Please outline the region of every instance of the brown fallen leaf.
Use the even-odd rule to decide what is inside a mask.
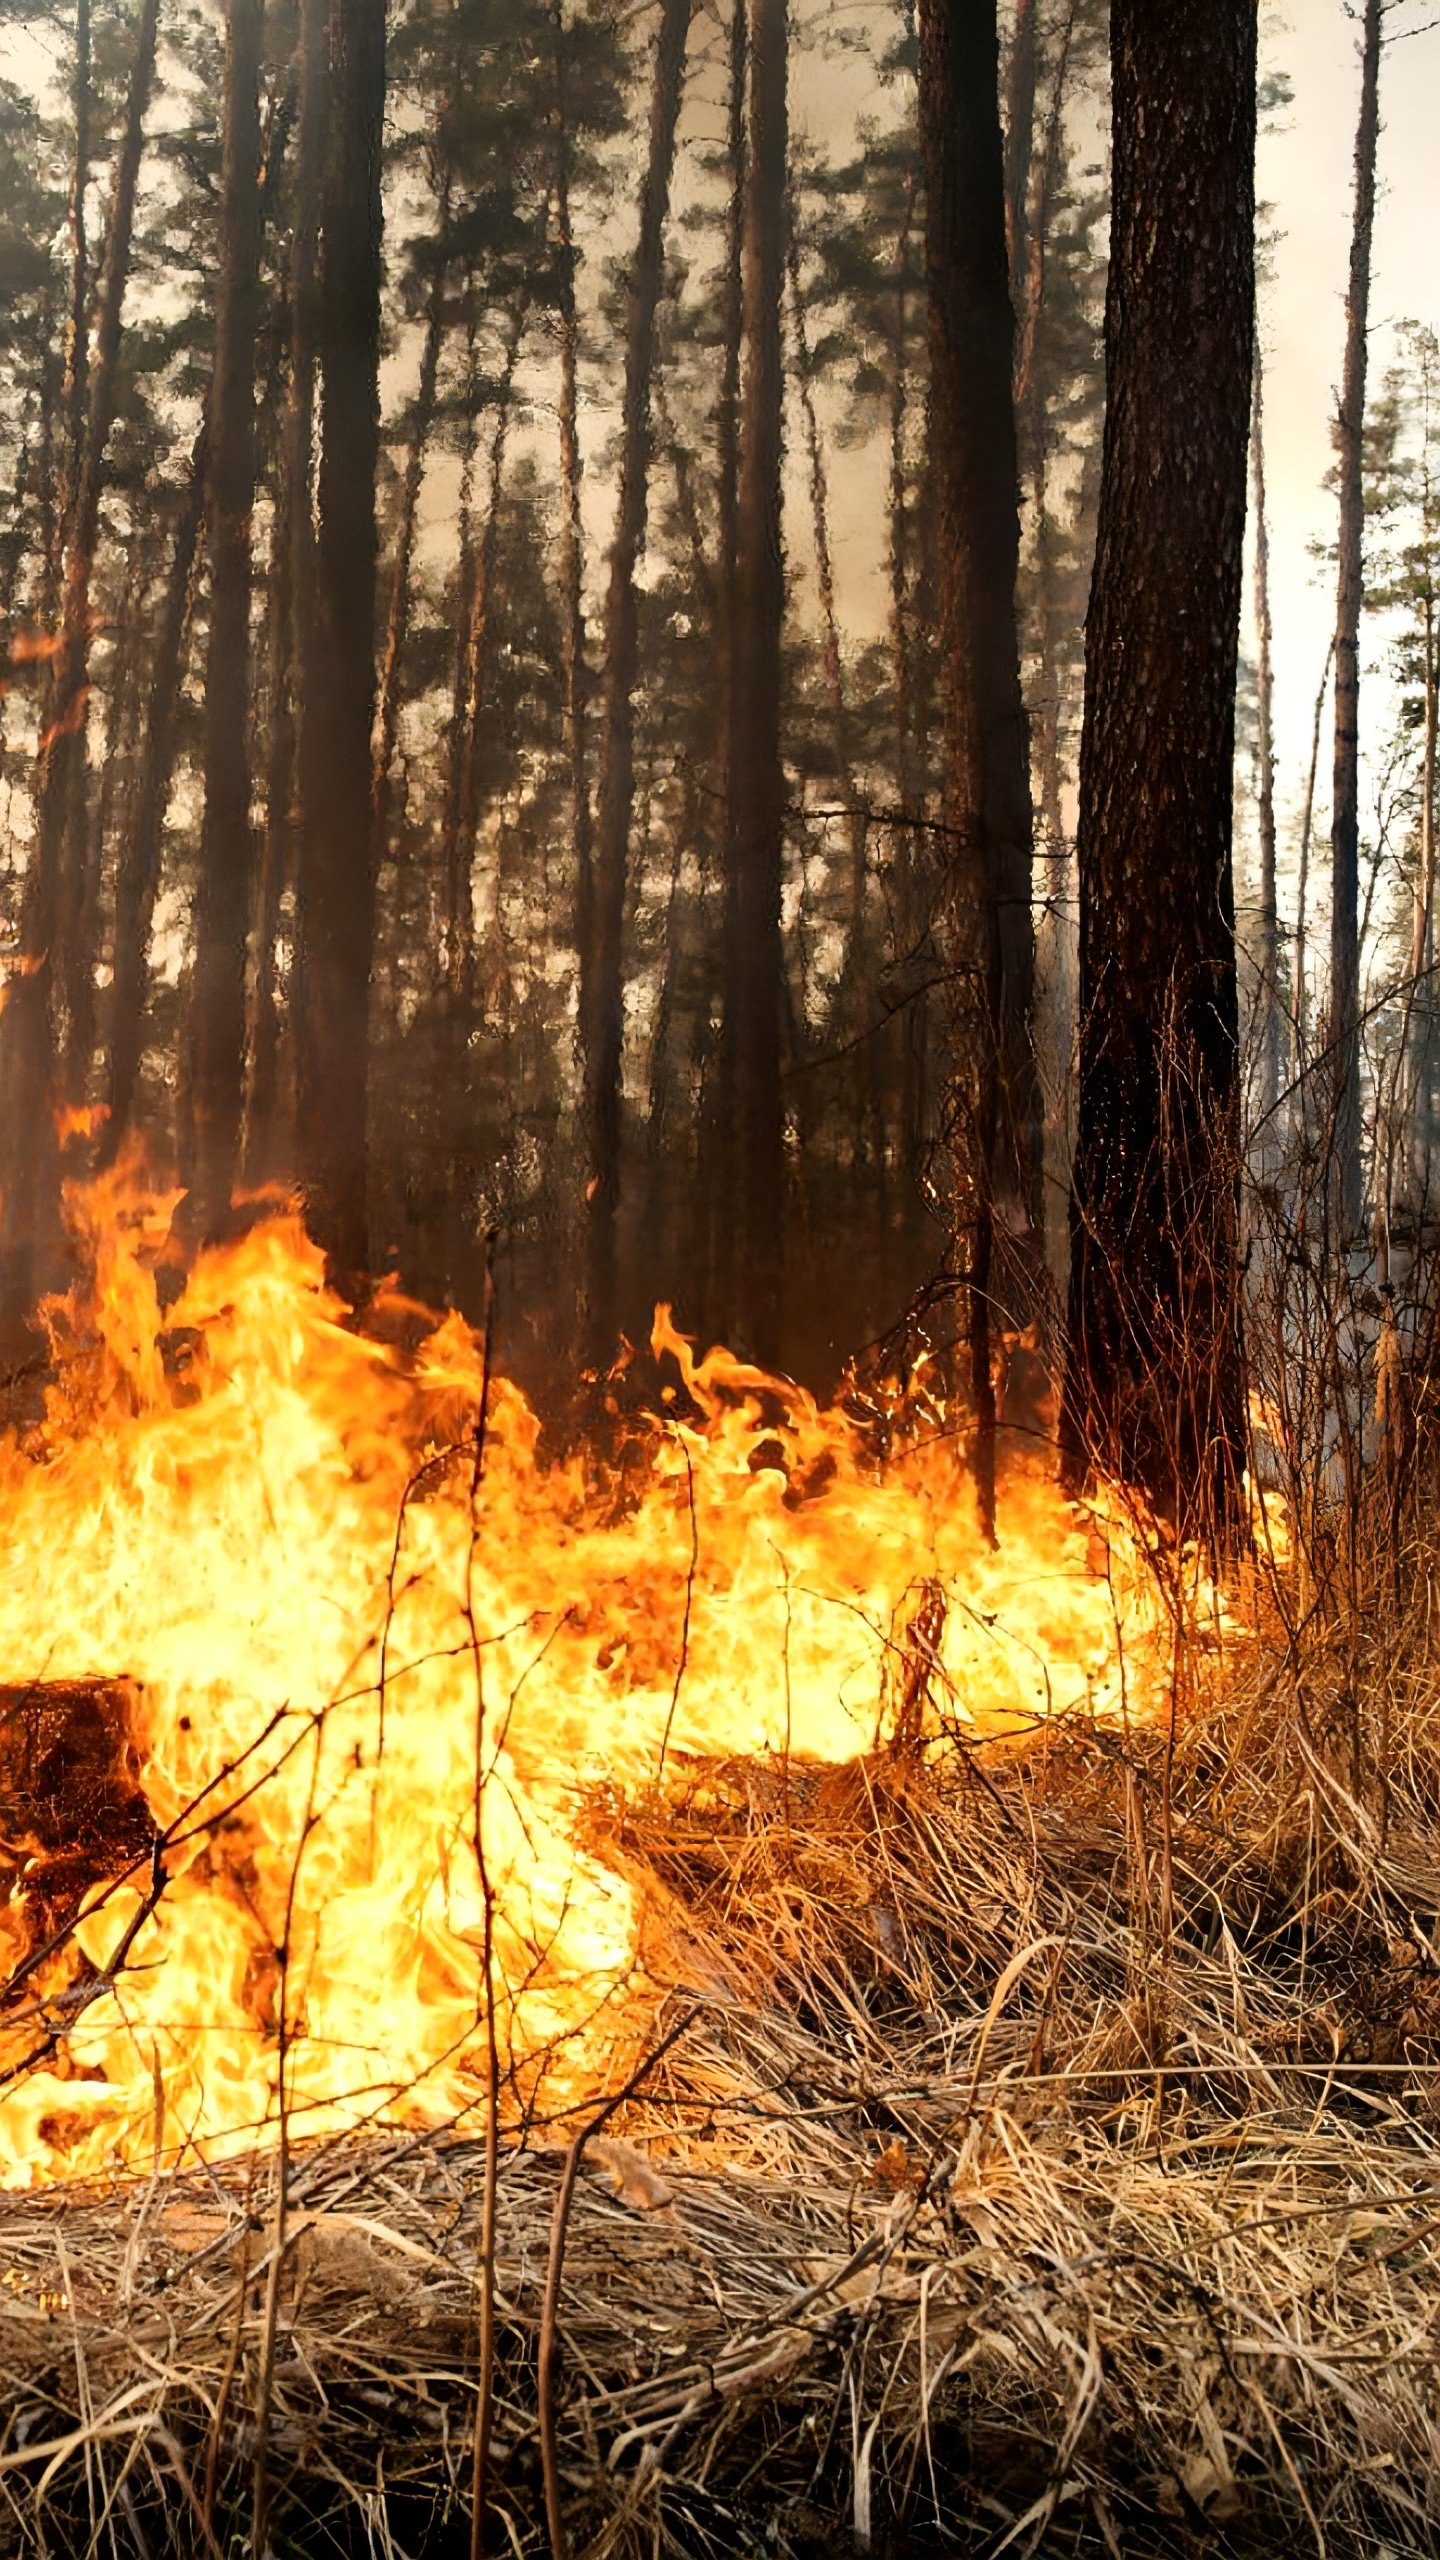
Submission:
[[[674,2204],[674,2190],[644,2154],[624,2140],[616,2137],[597,2137],[587,2145],[585,2160],[605,2177],[614,2195],[637,2211],[657,2211]]]
[[[896,2195],[918,2193],[925,2182],[926,2172],[924,2164],[913,2156],[904,2140],[897,2137],[891,2141],[871,2164],[865,2174],[866,2183]]]

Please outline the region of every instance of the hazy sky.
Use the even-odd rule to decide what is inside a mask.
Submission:
[[[1277,720],[1283,807],[1297,799],[1333,611],[1331,579],[1307,555],[1310,542],[1333,539],[1336,505],[1322,485],[1333,455],[1330,436],[1341,366],[1353,187],[1352,166],[1359,79],[1358,29],[1340,0],[1292,0],[1265,14],[1265,63],[1289,74],[1295,102],[1261,147],[1259,184],[1282,234],[1262,317],[1268,358],[1267,425],[1276,628]],[[1376,389],[1394,350],[1394,325],[1412,318],[1440,327],[1440,30],[1436,10],[1418,1],[1393,11],[1393,27],[1425,30],[1388,47],[1382,63],[1381,183],[1372,292],[1371,387]]]

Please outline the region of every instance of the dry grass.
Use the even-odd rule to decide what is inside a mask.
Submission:
[[[848,1772],[691,1769],[679,1802],[595,1807],[613,1848],[653,1877],[658,2020],[691,2022],[584,2165],[564,2256],[558,2453],[567,2546],[574,2555],[1051,2550],[1429,2552],[1439,2545],[1436,2234],[1440,2229],[1440,1974],[1432,1679],[1415,1644],[1356,1692],[1331,1672],[1300,1683],[1257,1660],[1228,1704],[1179,1736],[1166,1824],[1163,1736],[1055,1730],[1001,1760],[887,1758]],[[215,2175],[0,2200],[0,2352],[5,2368],[0,2547],[37,2553],[251,2550],[275,2171],[265,2162]],[[264,2499],[274,2551],[466,2552],[483,2143],[456,2131],[301,2151],[293,2173],[264,2439]],[[561,2151],[519,2139],[504,2152],[498,2196],[498,2350],[489,2547],[547,2553],[536,2422],[537,2341]]]

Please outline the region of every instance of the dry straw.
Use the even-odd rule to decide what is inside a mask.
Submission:
[[[495,2368],[486,2489],[490,2549],[581,2555],[1185,2549],[1425,2553],[1436,2547],[1436,2235],[1440,2230],[1440,2003],[1431,1681],[1401,1647],[1386,1693],[1359,1710],[1334,1679],[1282,1677],[1264,1648],[1166,1755],[1164,1736],[1054,1727],[997,1760],[903,1748],[846,1772],[676,1767],[655,1802],[595,1808],[612,1850],[651,1878],[654,2045],[674,2034],[611,2117],[513,2126],[496,2187]],[[274,2552],[461,2552],[468,2549],[485,2143],[482,2126],[294,2149],[283,2218],[272,2163],[0,2202],[1,2548],[57,2554],[249,2551],[258,2493]],[[542,2462],[536,2386],[548,2285],[549,2463]],[[1370,1770],[1385,1734],[1383,1820]]]

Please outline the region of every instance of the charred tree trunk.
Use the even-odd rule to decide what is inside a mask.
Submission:
[[[297,921],[303,948],[303,993],[297,1020],[297,1131],[300,1166],[314,1226],[338,1274],[354,1282],[367,1264],[368,1029],[375,901],[371,739],[375,692],[376,519],[381,259],[381,166],[385,80],[385,0],[333,0],[329,29],[329,73],[318,322],[322,382],[318,536],[315,548],[314,621],[303,695]]]
[[[215,368],[210,410],[209,609],[204,742],[204,804],[189,1038],[194,1147],[193,1214],[201,1233],[215,1234],[227,1218],[239,1167],[245,1064],[246,956],[252,892],[251,776],[248,740],[252,521],[256,461],[255,364],[259,293],[259,91],[262,0],[229,0],[220,273]]]
[[[3,1023],[3,1083],[6,1112],[4,1306],[11,1316],[23,1315],[32,1294],[36,1251],[52,1230],[56,1207],[56,1163],[52,1117],[55,1058],[53,1000],[57,974],[55,946],[64,915],[64,867],[74,801],[83,784],[92,573],[108,442],[116,405],[122,310],[129,274],[135,200],[156,48],[159,0],[142,0],[119,150],[99,304],[95,359],[89,373],[83,446],[66,527],[60,623],[38,766],[36,831],[21,907],[21,946],[35,966],[13,981]]]
[[[149,941],[159,874],[161,836],[173,778],[176,715],[204,507],[208,429],[203,422],[191,454],[188,477],[175,527],[162,616],[149,674],[148,708],[138,772],[116,868],[113,980],[111,993],[106,1122],[97,1152],[102,1167],[115,1161],[129,1131],[142,1052]]]
[[[1012,385],[1014,325],[1006,251],[995,0],[920,0],[920,125],[926,181],[930,348],[930,437],[937,515],[941,691],[945,755],[945,956],[952,993],[952,1056],[948,1110],[952,1224],[962,1249],[981,1523],[993,1536],[996,1413],[991,1352],[996,1208],[1002,1206],[1012,1229],[1032,1229],[1038,1212],[1039,1112],[1031,1033],[1033,989],[1032,838],[1027,729],[1021,692],[1015,593],[1019,556],[1019,495]]]
[[[1346,341],[1340,405],[1335,430],[1340,513],[1334,675],[1334,772],[1332,818],[1332,902],[1329,1033],[1333,1071],[1333,1140],[1337,1209],[1345,1242],[1357,1237],[1363,1218],[1359,1009],[1359,632],[1364,599],[1364,450],[1369,304],[1379,124],[1379,74],[1385,0],[1365,0],[1360,108],[1354,157],[1355,194],[1346,313]]]
[[[581,1001],[587,1154],[587,1331],[592,1355],[603,1361],[612,1353],[618,1312],[616,1231],[620,1202],[624,985],[622,941],[634,788],[634,703],[638,642],[637,565],[644,547],[651,445],[651,387],[656,315],[664,276],[664,244],[691,0],[663,0],[653,71],[647,165],[642,189],[639,236],[630,277],[617,513],[609,560],[604,625],[604,667],[591,929],[581,956]]]
[[[1242,1516],[1243,1402],[1237,1305],[1238,1023],[1231,858],[1235,698],[1253,348],[1256,0],[1201,0],[1176,20],[1145,0],[1116,0],[1112,12],[1114,214],[1106,321],[1107,397],[1096,566],[1089,615],[1080,791],[1081,998],[1079,1121],[1073,1180],[1070,1336],[1063,1428],[1071,1480],[1095,1468],[1140,1485],[1164,1517],[1221,1539]]]
[[[785,1162],[781,1059],[786,993],[782,931],[784,780],[781,753],[781,643],[785,596],[782,523],[784,223],[788,112],[788,0],[751,0],[748,153],[742,263],[744,368],[740,429],[735,596],[736,640],[729,763],[732,950],[726,997],[734,1009],[736,1184],[729,1208],[737,1245],[733,1313],[736,1347],[767,1366],[780,1358],[783,1309]]]

